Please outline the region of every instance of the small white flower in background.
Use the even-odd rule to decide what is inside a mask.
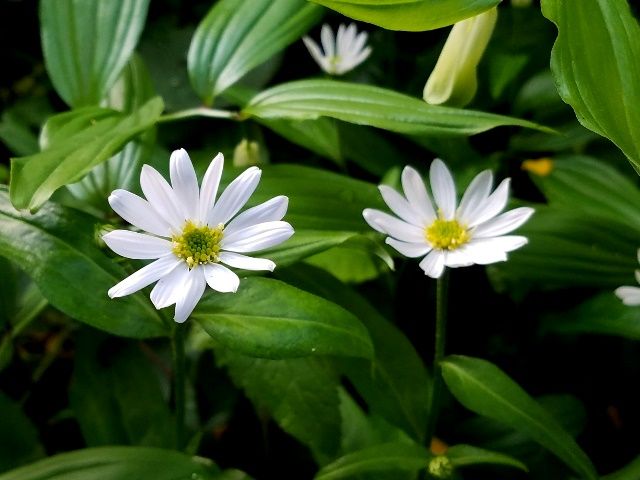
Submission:
[[[343,23],[339,26],[337,34],[335,38],[332,30],[328,24],[322,25],[321,34],[322,51],[316,42],[306,35],[303,40],[312,57],[326,73],[333,75],[341,75],[353,69],[367,59],[371,53],[371,47],[365,46],[368,36],[366,32],[357,33],[356,27],[353,23],[346,27]]]
[[[184,148],[173,152],[170,159],[171,186],[153,167],[144,164],[140,177],[140,184],[146,200],[125,190],[115,190],[108,199],[111,207],[125,220],[146,233],[139,233],[128,230],[116,230],[104,235],[103,240],[116,254],[133,259],[157,259],[111,288],[107,294],[112,298],[129,295],[157,281],[149,297],[157,309],[176,304],[174,320],[183,323],[189,316],[202,296],[207,285],[220,292],[235,292],[239,285],[239,277],[223,264],[245,270],[274,270],[275,264],[270,260],[250,257],[243,254],[268,248],[287,240],[294,232],[290,224],[281,220],[287,211],[288,197],[278,196],[236,215],[256,190],[262,171],[255,167],[249,168],[236,178],[216,200],[224,161],[222,153],[217,155],[207,169],[200,189],[191,160]]]
[[[621,286],[615,290],[615,294],[620,298],[625,305],[630,306],[636,306],[640,305],[640,287],[630,286]],[[635,273],[636,280],[640,283],[640,270],[636,270]],[[638,250],[638,261],[640,261],[640,250]]]
[[[458,207],[454,181],[445,164],[437,158],[431,163],[430,174],[431,189],[435,203],[435,210],[422,178],[416,170],[408,166],[403,170],[401,178],[404,196],[383,184],[379,188],[385,202],[398,218],[378,210],[364,209],[363,215],[368,224],[376,230],[387,235],[386,243],[408,258],[424,257],[419,265],[431,278],[439,278],[446,267],[459,267],[477,264],[484,265],[507,260],[507,253],[527,244],[527,237],[506,234],[521,226],[535,212],[532,208],[522,207],[499,214],[507,205],[510,179],[505,179],[491,194],[493,179],[489,169],[476,176],[466,190]]]

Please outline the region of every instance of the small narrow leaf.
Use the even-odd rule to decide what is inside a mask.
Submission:
[[[47,70],[58,93],[71,107],[76,107],[99,104],[115,81],[132,54],[145,23],[149,0],[86,0],[82,1],[66,0],[42,0],[40,4],[40,17],[43,51]]]
[[[371,358],[373,351],[371,341],[365,328],[353,314],[330,302],[278,281],[264,278],[249,278],[242,281],[238,292],[233,295],[223,294],[212,294],[201,301],[192,316],[217,342],[231,349],[251,356],[267,358],[291,358],[318,355],[340,355]]]
[[[476,358],[461,356],[449,356],[442,363],[442,374],[447,385],[454,396],[467,408],[477,413],[505,423],[515,430],[525,433],[564,462],[583,478],[596,480],[598,476],[590,460],[573,439],[553,418],[549,413],[501,370],[489,362]]]
[[[544,130],[549,130],[525,120],[476,111],[429,105],[418,99],[390,90],[378,87],[332,80],[300,80],[279,85],[258,94],[249,103],[242,112],[245,116],[254,116],[260,119],[292,119],[305,120],[329,117],[357,124],[370,126],[406,134],[455,135],[470,135],[486,131],[499,126],[511,125]]]

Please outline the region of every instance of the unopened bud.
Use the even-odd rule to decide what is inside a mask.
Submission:
[[[233,163],[234,167],[245,167],[259,165],[268,163],[268,151],[256,141],[251,141],[244,139],[234,148]]]
[[[443,455],[433,457],[428,464],[428,473],[433,477],[437,479],[448,479],[453,473],[454,468],[449,458]]]

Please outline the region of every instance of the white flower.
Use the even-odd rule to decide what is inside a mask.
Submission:
[[[210,164],[199,187],[195,171],[186,150],[182,149],[173,152],[170,159],[171,186],[153,167],[144,164],[140,177],[140,184],[146,200],[125,190],[115,190],[108,199],[114,211],[125,220],[146,233],[140,233],[127,230],[115,230],[103,236],[105,243],[117,254],[134,259],[157,259],[111,288],[107,294],[112,298],[129,295],[157,281],[149,296],[157,309],[176,304],[174,320],[183,323],[192,312],[208,284],[211,288],[220,292],[235,292],[239,285],[239,277],[224,265],[247,270],[274,270],[275,264],[270,260],[250,257],[242,254],[265,249],[287,240],[294,232],[290,224],[281,220],[287,211],[288,197],[279,196],[247,210],[236,216],[257,187],[262,171],[255,167],[249,168],[236,178],[215,201],[223,168],[224,157],[220,152]]]
[[[376,230],[387,235],[386,243],[407,257],[424,257],[419,264],[426,274],[435,279],[441,276],[445,267],[460,267],[475,264],[483,265],[507,260],[507,253],[527,244],[527,238],[522,236],[505,235],[522,225],[535,211],[530,207],[521,207],[498,215],[505,207],[508,201],[509,179],[504,179],[492,194],[492,173],[487,170],[477,175],[468,187],[457,209],[456,189],[452,176],[443,162],[437,159],[432,162],[430,170],[431,189],[437,209],[433,205],[422,179],[417,171],[407,165],[402,173],[403,196],[390,187],[382,185],[379,188],[385,202],[398,218],[378,210],[364,209],[363,215],[368,224]]]
[[[640,288],[632,286],[621,286],[615,290],[615,294],[620,298],[625,305],[631,306],[635,306],[640,305]],[[635,273],[636,280],[640,283],[640,270],[636,270]],[[638,261],[640,261],[640,250],[638,250]]]
[[[335,38],[332,30],[329,25],[323,24],[321,31],[321,41],[324,53],[322,52],[318,44],[306,35],[303,40],[312,57],[326,73],[333,75],[341,75],[353,69],[367,59],[372,50],[369,46],[365,47],[368,35],[365,31],[357,34],[356,27],[353,23],[346,27],[343,23],[339,26],[337,34]]]

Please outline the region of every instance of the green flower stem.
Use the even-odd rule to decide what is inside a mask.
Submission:
[[[238,119],[238,113],[236,112],[229,111],[204,107],[198,107],[194,108],[188,109],[164,115],[158,119],[158,123],[163,123],[195,117],[222,118],[231,119]]]
[[[176,431],[176,446],[178,450],[182,450],[184,443],[185,421],[185,363],[184,340],[184,328],[182,324],[174,323],[173,333],[171,338],[172,342],[172,350],[174,362],[174,373],[173,377]]]
[[[448,280],[448,272],[446,269],[441,277],[437,279],[436,294],[436,316],[435,347],[432,384],[425,436],[427,443],[428,447],[434,434],[438,418],[443,386],[443,382],[440,363],[444,357],[446,337],[447,300]]]

